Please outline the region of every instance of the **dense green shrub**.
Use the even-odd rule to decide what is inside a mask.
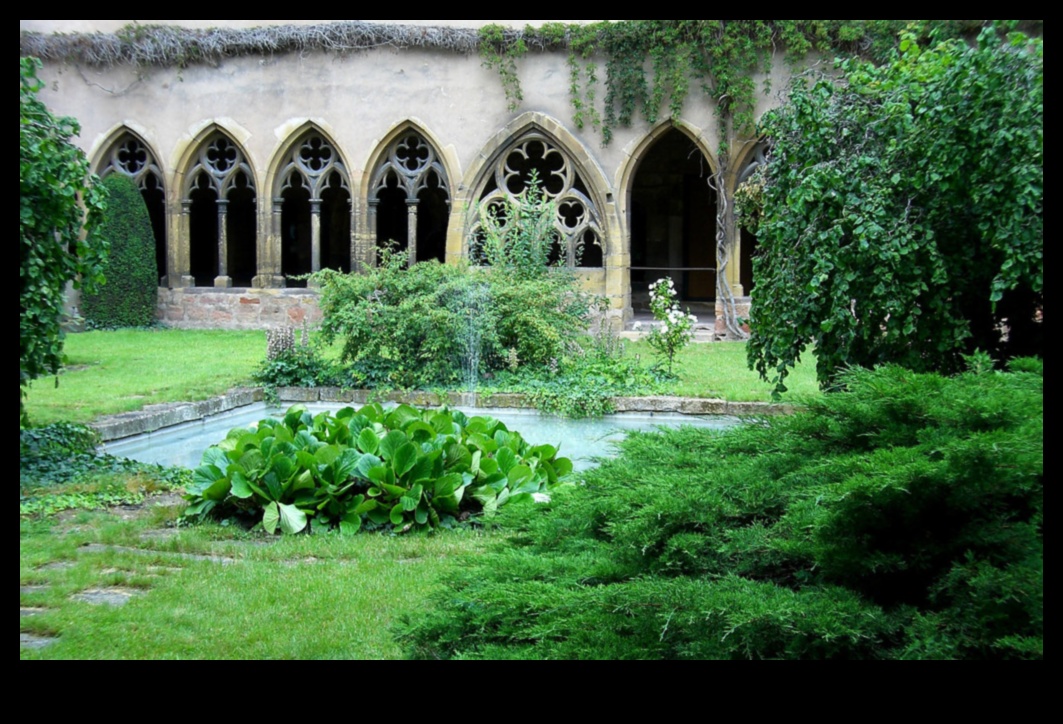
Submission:
[[[563,358],[586,332],[593,300],[577,291],[575,278],[559,269],[531,278],[514,274],[503,268],[472,269],[430,261],[408,267],[406,254],[383,251],[379,266],[360,274],[346,275],[327,270],[317,276],[322,289],[323,337],[328,343],[339,339],[343,345],[342,362],[350,367],[351,375],[372,387],[412,388],[442,386],[474,386],[478,380],[507,367],[513,355],[524,365],[545,365]]]
[[[585,485],[559,491],[549,506],[507,509],[504,522],[518,533],[495,553],[457,573],[431,613],[408,622],[401,635],[412,656],[434,658],[631,658],[746,659],[1043,658],[1043,365],[1023,360],[1011,373],[988,372],[984,366],[952,379],[894,368],[850,373],[846,392],[812,400],[806,413],[745,427],[720,437],[695,430],[629,436],[619,457],[587,475]]]
[[[839,73],[810,84],[803,76],[796,81],[786,105],[769,115],[764,125],[773,145],[764,176],[763,212],[758,231],[760,249],[753,266],[758,288],[751,318],[750,364],[784,392],[786,376],[807,349],[817,357],[820,382],[829,385],[846,366],[897,363],[918,371],[954,372],[963,368],[963,356],[982,349],[998,360],[1043,354],[1043,43],[1017,34],[1002,40],[997,28],[983,32],[975,45],[959,40],[919,46],[912,34],[902,36],[901,53],[880,67],[852,60],[840,64]]]
[[[82,294],[82,312],[89,325],[97,328],[147,327],[155,323],[157,306],[158,284],[154,236],[146,205],[134,181],[122,174],[112,174],[102,181],[109,193],[107,206],[100,232],[110,245],[110,254],[103,268],[105,283],[94,292]]]
[[[533,447],[499,421],[484,417],[468,418],[460,412],[418,410],[404,405],[388,412],[375,403],[356,411],[351,408],[312,416],[303,407],[293,407],[282,420],[263,419],[255,429],[237,428],[222,443],[208,449],[189,489],[187,518],[197,520],[210,515],[246,515],[257,519],[270,534],[335,529],[354,534],[366,523],[403,530],[446,526],[480,512],[493,513],[507,503],[547,494],[572,472],[572,463],[549,445]]]

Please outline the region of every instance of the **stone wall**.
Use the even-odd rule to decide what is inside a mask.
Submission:
[[[269,329],[288,325],[299,326],[305,322],[313,326],[321,321],[321,313],[315,292],[304,289],[227,289],[201,288],[172,289],[159,288],[158,320],[166,326],[185,329]]]
[[[726,326],[723,305],[721,301],[717,300],[716,305],[716,324],[715,333],[717,339],[725,340],[733,338]],[[741,320],[748,320],[750,315],[751,305],[751,297],[735,297],[736,317]],[[744,331],[748,334],[750,332],[748,324],[743,324]]]

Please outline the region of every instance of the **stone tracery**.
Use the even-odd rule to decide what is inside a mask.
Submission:
[[[510,146],[500,157],[480,196],[477,219],[492,211],[496,213],[504,208],[506,199],[517,200],[526,193],[532,182],[533,176],[538,178],[542,191],[557,206],[557,217],[554,225],[559,247],[555,255],[558,259],[563,258],[569,266],[598,267],[603,265],[602,239],[603,226],[599,212],[590,197],[587,188],[565,153],[543,134],[533,133],[524,136]],[[478,219],[474,226],[474,234],[479,223]]]
[[[198,286],[208,286],[214,273],[213,285],[221,287],[233,286],[235,277],[240,286],[248,286],[256,270],[255,258],[256,232],[256,199],[253,174],[243,152],[228,136],[219,131],[207,138],[197,151],[194,164],[186,176],[188,180],[182,201],[183,213],[189,217],[190,273]]]
[[[289,148],[285,162],[278,174],[278,187],[273,200],[273,213],[282,243],[282,268],[286,277],[308,274],[326,268],[347,272],[351,271],[351,237],[352,195],[347,170],[335,146],[320,133],[311,130]]]
[[[444,261],[446,229],[450,210],[450,195],[446,171],[435,149],[420,133],[409,129],[391,143],[371,179],[369,202],[369,228],[376,236],[378,247],[392,240],[408,252],[411,262],[433,258]]]

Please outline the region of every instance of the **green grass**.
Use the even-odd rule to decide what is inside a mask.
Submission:
[[[20,619],[22,633],[58,637],[58,642],[41,651],[20,650],[20,659],[391,659],[401,657],[390,629],[402,616],[422,609],[455,560],[467,565],[487,547],[493,536],[470,529],[428,536],[393,537],[369,533],[345,539],[337,535],[270,540],[218,525],[183,529],[175,537],[161,541],[141,536],[173,515],[164,509],[152,519],[123,521],[108,513],[80,513],[62,523],[22,521],[20,531],[20,587],[45,586],[48,590],[20,593],[20,608],[41,609],[38,615]],[[74,599],[79,592],[112,587],[138,592],[123,608],[95,606]],[[83,550],[86,543],[135,548],[145,552]],[[232,559],[231,563],[191,560],[176,554],[206,555]]]
[[[34,424],[43,425],[62,421],[87,423],[100,416],[137,410],[149,404],[199,400],[222,394],[235,386],[250,384],[251,376],[265,356],[265,338],[263,332],[163,330],[123,330],[69,335],[66,342],[67,367],[60,373],[58,388],[53,377],[37,380],[30,388],[27,409]],[[662,394],[725,399],[736,402],[771,401],[771,386],[747,368],[744,343],[692,344],[680,353],[677,365],[679,381],[663,390]],[[797,400],[804,396],[819,394],[812,361],[799,365],[788,380],[790,391],[783,400]],[[645,342],[628,345],[628,355],[638,355],[646,367],[653,363],[653,352]],[[325,355],[337,353],[333,347]]]
[[[221,394],[235,386],[249,383],[251,375],[265,356],[265,335],[261,332],[162,330],[122,330],[68,335],[65,346],[67,366],[60,374],[58,388],[54,378],[43,378],[34,382],[29,391],[27,410],[34,424],[42,425],[62,421],[87,423],[100,416],[137,410],[151,404],[205,399]]]
[[[772,385],[760,379],[757,373],[748,369],[745,343],[690,344],[677,356],[676,373],[680,380],[669,387],[668,394],[687,397],[718,398],[736,402],[772,402]],[[821,394],[818,386],[814,359],[809,358],[795,368],[787,380],[788,391],[783,397],[783,402],[794,402],[806,397]],[[644,365],[652,364],[654,352],[646,341],[628,345],[628,355],[638,355]]]

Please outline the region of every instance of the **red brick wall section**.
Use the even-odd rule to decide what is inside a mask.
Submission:
[[[315,292],[302,289],[277,290],[271,289],[225,289],[191,288],[187,289],[160,289],[157,319],[166,326],[185,329],[267,329],[289,325],[300,326],[304,321],[312,325],[320,323],[321,315]]]

